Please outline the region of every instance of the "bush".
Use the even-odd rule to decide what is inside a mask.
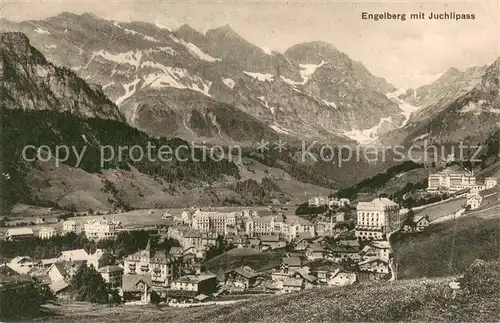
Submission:
[[[460,281],[460,287],[466,293],[483,297],[497,293],[500,288],[500,262],[487,262],[480,260],[476,260],[466,271]]]

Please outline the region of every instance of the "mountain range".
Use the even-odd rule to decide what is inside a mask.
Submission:
[[[106,209],[117,207],[157,207],[172,205],[241,203],[245,204],[260,203],[275,198],[284,202],[299,191],[302,198],[312,193],[328,194],[329,190],[351,185],[395,165],[389,161],[381,163],[352,160],[339,167],[330,161],[300,160],[298,145],[283,153],[244,153],[245,161],[238,163],[171,164],[139,163],[129,160],[100,167],[96,166],[97,148],[104,143],[145,145],[149,141],[177,146],[190,141],[229,144],[253,145],[262,139],[272,141],[285,138],[293,143],[299,140],[316,140],[336,145],[353,145],[357,143],[410,144],[426,139],[439,144],[456,143],[461,140],[492,143],[492,133],[499,129],[499,60],[488,66],[473,67],[463,71],[452,68],[433,83],[415,89],[397,90],[388,82],[371,74],[363,64],[354,61],[331,44],[315,41],[295,45],[281,53],[256,46],[243,39],[228,25],[201,33],[186,24],[175,30],[143,22],[120,23],[85,14],[63,13],[57,16],[38,21],[11,22],[4,19],[0,23],[2,31],[15,31],[1,34],[2,114],[2,134],[7,144],[2,145],[2,172],[9,173],[8,183],[2,183],[2,187],[9,187],[6,199],[33,203],[54,204],[63,207]],[[91,145],[90,159],[77,168],[68,163],[58,168],[48,165],[23,163],[19,157],[23,145],[48,142],[52,146],[71,143]],[[265,186],[272,191],[264,196],[254,184],[236,184],[246,180],[260,180],[274,178]],[[254,187],[254,192],[241,192],[240,187]],[[491,160],[487,166],[494,170],[497,160]]]
[[[270,139],[281,137],[299,139],[318,139],[335,143],[353,143],[357,132],[374,128],[386,131],[401,125],[405,119],[403,111],[384,94],[395,91],[393,86],[383,79],[372,75],[363,64],[356,62],[330,44],[317,41],[292,46],[282,54],[255,46],[244,39],[228,26],[212,29],[203,34],[186,25],[174,30],[142,22],[121,23],[102,19],[91,14],[63,14],[43,20],[17,23],[3,20],[1,26],[4,31],[20,31],[27,35],[34,47],[39,49],[54,64],[72,69],[78,76],[99,87],[113,101],[130,124],[154,136],[177,136],[188,140],[250,144],[263,138]]]

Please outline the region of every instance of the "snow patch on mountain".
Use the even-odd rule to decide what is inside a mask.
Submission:
[[[116,100],[115,103],[118,107],[122,103],[127,99],[133,95],[136,91],[137,85],[140,81],[141,79],[137,77],[135,80],[130,83],[123,85],[124,90],[126,91],[124,95]]]
[[[266,54],[271,55],[273,55],[273,53],[271,49],[267,47],[261,47],[262,51]]]
[[[412,114],[420,109],[420,107],[414,106],[404,100],[399,98],[399,96],[406,93],[408,89],[399,89],[399,90],[389,93],[386,94],[386,97],[394,102],[398,104],[399,108],[402,110],[401,114],[406,118],[400,126],[401,127],[405,126],[408,122],[409,121]]]
[[[328,106],[336,109],[337,107],[336,103],[334,102],[329,101],[322,99],[321,101],[326,105]]]
[[[131,51],[120,53],[114,54],[104,50],[100,50],[92,54],[92,59],[99,56],[109,61],[114,62],[120,64],[128,64],[133,66],[137,69],[139,68],[142,58],[142,52],[138,50],[136,51]]]
[[[461,109],[460,109],[459,113],[463,114],[472,113],[475,115],[477,115],[481,114],[483,104],[487,102],[483,100],[479,100],[478,102],[470,102],[465,106]]]
[[[307,83],[307,82],[309,78],[316,70],[318,68],[322,66],[327,63],[326,61],[322,60],[322,62],[318,64],[299,64],[300,69],[300,73],[303,79],[303,84]]]
[[[381,118],[378,124],[371,128],[362,130],[352,130],[343,134],[351,139],[355,140],[361,144],[368,144],[372,142],[378,138],[378,134],[379,130],[383,127],[386,122],[392,123],[392,117],[390,116],[385,118]]]
[[[164,29],[169,31],[169,32],[173,31],[171,29],[157,22],[156,21],[155,26],[161,29]]]
[[[130,29],[128,29],[119,25],[119,23],[115,22],[114,21],[114,26],[115,26],[123,30],[124,30],[124,32],[128,34],[137,35],[141,37],[146,40],[156,43],[159,43],[160,41],[156,39],[155,38],[144,34]]]
[[[262,82],[266,81],[271,82],[274,80],[274,76],[273,75],[268,73],[264,74],[262,73],[250,72],[244,71],[245,74]]]
[[[257,97],[267,109],[269,109],[274,116],[275,114],[275,107],[269,106],[268,102],[267,102],[265,97],[264,96],[261,96]]]
[[[215,58],[204,52],[199,48],[195,45],[189,42],[187,42],[172,35],[170,35],[170,37],[174,42],[182,45],[195,57],[205,61],[212,62],[221,61],[221,59],[217,58]]]
[[[233,79],[229,78],[223,78],[223,83],[231,89],[233,89],[235,85],[235,81]]]
[[[48,49],[56,49],[58,46],[54,44],[49,44],[51,45],[46,45],[44,46]]]
[[[269,126],[270,128],[277,132],[289,135],[294,135],[295,133],[291,130],[284,128],[276,124],[274,124]]]
[[[303,85],[305,84],[307,80],[306,78],[306,81],[302,81],[300,82],[294,81],[285,77],[281,75],[280,78],[286,83],[294,87],[297,85]]]
[[[50,32],[42,28],[39,27],[34,30],[36,33],[50,35]]]

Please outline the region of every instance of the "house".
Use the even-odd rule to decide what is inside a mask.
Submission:
[[[405,232],[421,232],[425,230],[429,225],[430,223],[429,218],[426,214],[425,216],[416,216],[407,218],[403,223],[403,226],[402,231]]]
[[[64,233],[68,233],[72,232],[76,234],[80,234],[82,231],[82,227],[80,222],[73,220],[68,220],[63,222],[63,231]]]
[[[166,255],[165,251],[156,251],[152,249],[149,240],[146,248],[128,256],[125,259],[124,275],[129,275],[138,274],[150,276],[150,280],[153,286],[168,287],[173,276],[179,272],[182,266],[182,259],[177,256]]]
[[[284,248],[286,245],[286,241],[279,239],[281,238],[277,235],[268,235],[264,236],[261,236],[260,239],[262,248],[263,247],[267,247],[270,249],[275,249]]]
[[[26,256],[18,256],[14,258],[8,263],[7,262],[7,266],[18,274],[26,274],[30,271],[34,264],[30,257]]]
[[[312,242],[312,238],[309,239],[303,238],[296,240],[294,247],[294,250],[298,251],[302,251],[306,250],[306,249]]]
[[[390,267],[388,262],[380,259],[370,259],[358,263],[358,275],[360,281],[371,280],[381,280],[385,278],[390,272]]]
[[[252,238],[247,240],[247,247],[255,249],[260,250],[261,240],[257,238]]]
[[[319,244],[311,244],[306,248],[305,253],[308,260],[324,259],[325,251],[324,247]]]
[[[176,257],[182,256],[183,254],[183,248],[181,247],[171,247],[171,249],[169,251],[169,255]]]
[[[51,265],[47,271],[47,274],[52,282],[62,281],[60,280],[68,281],[75,275],[78,269],[84,262],[75,262],[59,261]]]
[[[40,225],[40,224],[44,224],[46,223],[46,219],[43,217],[36,217],[35,222],[35,224]]]
[[[150,275],[138,274],[132,275],[123,275],[122,280],[122,285],[123,301],[141,301],[147,303],[151,301],[152,284]]]
[[[45,228],[41,228],[38,233],[38,237],[41,239],[49,239],[57,235],[57,231],[52,227],[43,227]]]
[[[115,239],[118,233],[118,229],[122,227],[120,221],[108,220],[104,219],[99,220],[95,220],[87,221],[84,226],[85,234],[88,240],[93,240]]]
[[[346,207],[350,206],[350,200],[346,198],[334,198],[329,201],[329,206],[332,207]]]
[[[292,278],[303,279],[303,287],[304,289],[308,289],[312,288],[316,285],[317,281],[317,278],[311,274],[310,269],[309,267],[305,266],[306,267],[302,267],[298,270],[292,275]]]
[[[472,210],[479,208],[481,204],[483,199],[481,195],[478,193],[467,194],[467,207],[468,207]]]
[[[87,261],[87,265],[90,266],[88,267],[93,266],[96,270],[102,267],[115,264],[115,257],[109,252],[102,249],[97,249],[95,253],[88,256]]]
[[[383,240],[387,234],[400,227],[400,206],[396,203],[387,198],[377,198],[369,202],[359,202],[357,206],[357,223],[355,229],[355,235],[357,239],[368,240]]]
[[[172,290],[187,291],[191,291],[196,292],[196,295],[201,294],[207,295],[216,292],[217,288],[217,275],[210,273],[202,273],[198,275],[187,275],[180,277],[176,279],[171,282],[170,287]]]
[[[67,282],[63,280],[58,280],[60,281],[55,281],[50,283],[48,286],[49,288],[56,297],[60,299],[69,299],[71,298],[70,289],[70,284]]]
[[[429,225],[430,223],[429,218],[426,214],[426,216],[416,216],[414,219],[416,230],[420,232],[425,230]]]
[[[304,280],[300,278],[287,278],[283,280],[283,287],[282,292],[287,293],[299,291],[303,289],[304,289]]]
[[[385,261],[389,261],[391,254],[391,249],[390,245],[388,241],[373,241],[367,245],[359,252],[361,261],[362,260],[380,259]]]
[[[5,235],[6,239],[11,241],[16,240],[20,240],[34,237],[34,233],[32,229],[30,228],[11,228],[13,229],[8,229]]]
[[[299,270],[302,266],[302,262],[300,258],[298,257],[283,257],[281,261],[280,267],[281,271],[285,274],[291,274]]]
[[[243,267],[234,269],[228,271],[224,274],[224,278],[225,286],[232,289],[243,290],[247,289],[253,286],[257,281],[257,280],[261,275],[248,266]]]
[[[99,272],[105,282],[110,285],[110,287],[114,288],[115,287],[121,286],[124,269],[116,265],[109,265],[99,268],[98,272]]]
[[[328,286],[344,286],[351,285],[355,283],[357,279],[356,273],[354,272],[347,271],[340,269],[338,269],[333,273],[331,275],[326,282]]]
[[[326,258],[335,262],[340,263],[348,261],[356,263],[360,260],[359,250],[358,248],[344,245],[338,245],[332,247],[328,249],[326,253],[327,253]]]
[[[74,249],[76,250],[72,250],[62,251],[58,256],[59,261],[65,261],[69,262],[76,261],[84,261],[86,262],[89,258],[89,254],[83,249]]]

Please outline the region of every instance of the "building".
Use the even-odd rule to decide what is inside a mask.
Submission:
[[[476,188],[481,189],[481,185],[478,184],[474,175],[474,173],[464,169],[461,166],[456,165],[449,167],[440,172],[434,174],[430,174],[428,178],[428,191],[433,192],[442,191],[455,192],[459,191],[463,189]]]
[[[358,263],[358,272],[359,280],[365,281],[368,280],[381,280],[387,277],[390,272],[390,268],[389,263],[380,259],[369,259],[371,260],[366,260]]]
[[[494,187],[497,186],[497,178],[491,177],[486,177],[484,181],[484,183],[485,189],[489,189]]]
[[[478,193],[476,192],[477,193],[472,193],[467,195],[467,207],[468,207],[472,210],[479,208],[483,200],[482,196]]]
[[[385,198],[377,198],[369,202],[359,202],[357,206],[357,224],[355,228],[355,234],[356,238],[364,240],[383,240],[387,234],[399,228],[400,222],[400,206],[389,199]]]
[[[261,245],[261,249],[266,247],[269,249],[275,249],[284,248],[286,245],[286,241],[282,240],[279,235],[265,235],[267,236],[262,236],[260,237]]]
[[[290,242],[298,238],[305,233],[315,236],[314,226],[311,222],[296,215],[285,216],[280,213],[278,214],[261,216],[255,213],[253,215],[245,217],[243,221],[246,235],[250,237],[270,235],[277,235]]]
[[[199,209],[192,214],[191,221],[191,227],[196,230],[198,230],[203,233],[208,232],[212,232],[224,235],[228,234],[228,227],[232,227],[236,226],[236,222],[237,212],[224,213],[213,211],[203,211]]]
[[[121,228],[120,222],[103,219],[99,220],[92,220],[85,223],[84,229],[87,239],[93,240],[115,239],[118,233],[118,229]]]
[[[104,281],[108,284],[113,288],[116,287],[121,286],[124,269],[118,266],[114,265],[110,265],[102,267],[98,270]]]
[[[73,232],[77,234],[80,234],[82,231],[82,227],[80,222],[73,220],[68,220],[63,222],[63,233],[68,233]]]
[[[317,196],[309,199],[308,202],[309,207],[317,207],[330,204],[329,203],[329,201],[328,197],[321,196]]]
[[[17,256],[7,263],[7,267],[14,271],[18,274],[22,274],[20,275],[27,274],[31,270],[34,265],[34,264],[32,260],[29,256]]]
[[[284,275],[290,275],[294,273],[299,270],[302,266],[302,262],[300,258],[298,257],[283,257],[281,261],[280,268]]]
[[[201,238],[202,236],[201,231],[193,229],[185,225],[179,225],[177,226],[170,226],[167,230],[166,237],[168,238],[177,240],[183,249],[187,249],[191,247],[198,248],[202,246]]]
[[[350,200],[346,198],[332,198],[331,200],[330,198],[329,205],[331,207],[338,207],[336,208],[343,207],[349,207],[350,205]]]
[[[57,231],[52,227],[43,227],[45,228],[41,228],[38,233],[38,237],[41,239],[49,239],[57,235]]]
[[[176,279],[171,282],[170,287],[172,290],[183,291],[189,291],[196,292],[196,294],[203,294],[207,295],[216,292],[217,288],[217,275],[210,273],[202,273],[198,275],[188,275],[180,277]]]
[[[251,268],[245,265],[244,267],[233,269],[224,273],[224,280],[226,288],[233,290],[244,290],[249,288],[253,286],[261,276],[260,274],[256,272]]]
[[[13,229],[8,229],[5,235],[7,240],[13,241],[14,240],[20,240],[34,237],[34,233],[32,229],[30,228],[11,228]]]
[[[123,275],[122,280],[122,285],[123,301],[140,301],[146,303],[150,302],[151,300],[152,284],[150,276],[145,274],[136,274],[132,275]]]
[[[124,263],[124,275],[149,275],[152,286],[166,287],[170,286],[171,280],[179,273],[182,266],[182,258],[175,256],[165,254],[165,251],[156,251],[151,248],[150,242],[149,241],[145,249],[137,252],[126,257]]]
[[[75,262],[59,261],[51,265],[47,271],[47,274],[52,282],[57,282],[64,281],[69,282],[76,273],[78,269],[83,262]]]
[[[287,293],[295,292],[304,289],[304,279],[300,278],[287,278],[283,280],[282,288],[282,292]]]
[[[80,261],[87,262],[89,259],[89,254],[83,249],[76,249],[74,250],[62,251],[57,257],[59,261],[64,261],[71,262]]]
[[[305,251],[305,254],[308,260],[312,260],[323,259],[325,255],[325,249],[320,244],[316,244],[316,243],[308,246]]]
[[[357,280],[357,276],[355,272],[346,271],[341,269],[337,269],[335,272],[330,275],[326,281],[327,286],[345,286],[354,284]]]
[[[97,249],[95,253],[88,256],[87,259],[87,266],[91,266],[95,268],[96,270],[101,268],[102,267],[115,264],[115,257],[109,252],[102,249]]]
[[[392,256],[390,244],[388,241],[373,241],[367,245],[359,252],[361,260],[366,261],[364,260],[380,259],[384,261],[388,262],[391,256]]]
[[[337,245],[327,249],[326,254],[326,258],[337,263],[348,262],[358,263],[360,259],[359,248],[347,245]]]

